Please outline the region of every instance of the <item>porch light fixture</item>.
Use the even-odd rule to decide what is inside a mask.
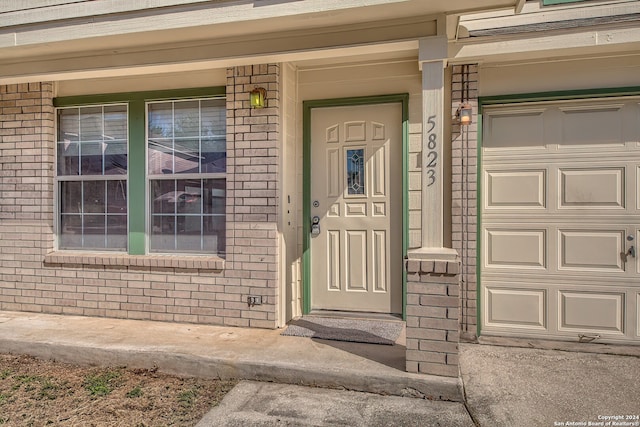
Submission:
[[[264,108],[267,97],[266,89],[259,87],[255,87],[250,93],[250,102],[251,108]]]
[[[461,104],[456,111],[456,115],[457,123],[462,126],[469,126],[472,122],[472,118],[473,110],[471,104],[464,102],[466,103]]]

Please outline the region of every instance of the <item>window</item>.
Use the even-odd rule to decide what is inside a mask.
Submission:
[[[57,180],[59,199],[58,246],[62,249],[97,249],[126,250],[127,244],[127,150],[128,142],[127,105],[103,105],[86,107],[58,109],[57,158]]]
[[[147,147],[150,200],[150,252],[204,252],[224,254],[225,233],[226,113],[224,99],[202,99],[147,103]]]
[[[64,250],[111,250],[143,255],[147,253],[170,254],[225,254],[226,236],[226,106],[221,87],[186,90],[57,98],[54,102],[57,108],[57,174],[57,247]]]

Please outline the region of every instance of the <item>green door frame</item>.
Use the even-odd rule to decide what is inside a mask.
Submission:
[[[402,182],[403,193],[402,212],[402,242],[403,260],[407,253],[408,247],[408,132],[408,108],[409,94],[392,94],[388,95],[343,98],[303,101],[303,253],[302,257],[303,281],[303,314],[308,314],[311,310],[311,278],[310,269],[311,265],[310,240],[311,188],[311,112],[313,108],[321,108],[345,106],[356,106],[395,103],[402,103]],[[405,320],[406,312],[406,272],[403,267],[402,290],[402,316]]]
[[[555,91],[513,94],[479,97],[478,102],[477,154],[477,204],[476,257],[476,317],[476,336],[480,337],[482,323],[481,286],[481,275],[482,267],[481,263],[482,245],[482,195],[484,191],[482,177],[483,164],[482,159],[483,135],[483,107],[500,104],[513,104],[533,102],[567,101],[571,100],[634,96],[640,96],[640,85],[632,87],[600,88],[577,90]],[[567,2],[571,0],[557,0]]]

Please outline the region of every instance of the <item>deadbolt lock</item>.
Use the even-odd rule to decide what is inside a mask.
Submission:
[[[313,216],[311,220],[311,234],[315,236],[319,235],[320,233],[320,226],[319,224],[320,220],[319,216]]]

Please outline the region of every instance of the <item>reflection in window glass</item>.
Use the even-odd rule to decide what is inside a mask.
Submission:
[[[151,229],[150,250],[156,252],[210,252],[224,254],[225,234],[225,215],[226,179],[174,179],[169,180],[154,180],[151,184],[152,190]]]
[[[100,249],[127,250],[127,212],[126,181],[122,180],[112,181],[97,180],[93,181],[59,181],[60,214],[58,236],[58,244],[61,249]]]
[[[57,175],[59,204],[58,221],[58,248],[63,249],[92,249],[127,250],[127,183],[126,179],[127,169],[128,125],[127,106],[120,104],[69,108],[57,109]]]
[[[185,137],[196,137],[200,136],[200,120],[199,101],[190,101],[174,102],[174,137],[178,138]]]
[[[148,171],[150,175],[162,175],[204,173],[226,173],[226,112],[224,100],[218,99],[195,100],[149,103],[147,112],[148,116],[147,142],[148,148]]]
[[[202,99],[147,103],[147,150],[150,197],[150,251],[162,253],[215,253],[221,256],[225,255],[226,173],[226,108],[224,99]]]
[[[59,176],[88,175],[125,175],[127,171],[127,148],[128,142],[127,105],[109,105],[108,106],[65,108],[58,109],[57,172]]]
[[[80,141],[103,141],[103,114],[102,107],[84,107],[79,109],[80,133]]]

